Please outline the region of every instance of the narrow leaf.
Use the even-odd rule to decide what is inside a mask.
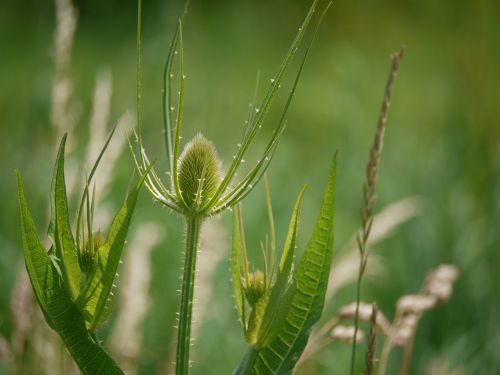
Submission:
[[[89,193],[88,186],[91,182],[99,164],[113,136],[116,129],[115,125],[110,132],[96,160],[93,165],[90,173],[86,180],[86,185],[80,201],[77,214],[76,227],[76,234],[77,246],[79,245],[80,235],[80,229],[81,219],[83,214],[83,210],[86,197]]]
[[[233,217],[232,240],[232,250],[231,257],[232,275],[233,289],[236,305],[240,320],[243,326],[244,332],[246,331],[246,326],[245,305],[243,287],[241,277],[242,266],[241,262],[244,258],[244,238],[242,232],[243,224],[242,222],[240,206],[238,204]]]
[[[56,226],[56,238],[57,242],[56,251],[56,255],[61,261],[63,280],[70,293],[73,300],[80,294],[81,272],[79,264],[77,251],[74,240],[69,220],[64,170],[64,155],[66,139],[66,134],[61,141],[58,153],[55,170],[56,171],[54,191],[55,222]]]
[[[286,239],[280,262],[279,269],[280,274],[284,274],[287,278],[290,272],[293,262],[294,251],[296,244],[296,237],[297,233],[298,219],[300,213],[300,209],[301,203],[306,189],[305,185],[300,192],[295,204],[291,219],[289,225],[288,233]]]

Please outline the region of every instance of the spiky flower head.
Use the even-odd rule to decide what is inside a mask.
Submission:
[[[205,205],[214,195],[220,183],[220,162],[217,156],[216,150],[212,142],[208,141],[203,135],[199,133],[186,145],[178,161],[179,179],[179,185],[184,201],[188,207],[195,210]]]

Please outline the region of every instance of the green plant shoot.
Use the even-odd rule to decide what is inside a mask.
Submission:
[[[319,214],[310,240],[296,270],[294,268],[294,256],[300,208],[305,189],[300,192],[291,216],[288,232],[277,269],[273,270],[274,262],[274,226],[269,192],[266,188],[266,197],[270,227],[271,244],[264,243],[264,271],[250,271],[241,212],[237,209],[234,214],[232,248],[232,271],[233,287],[237,309],[249,347],[245,356],[234,373],[239,375],[250,374],[287,374],[292,372],[307,342],[311,329],[320,317],[323,306],[332,259],[336,169],[336,157],[334,157]]]
[[[66,136],[61,141],[54,170],[51,197],[52,211],[48,234],[53,244],[48,251],[42,245],[25,197],[21,174],[16,170],[17,177],[22,229],[23,249],[26,266],[36,299],[49,326],[57,332],[62,339],[67,349],[79,367],[83,374],[124,374],[115,362],[103,349],[99,344],[95,333],[97,326],[108,317],[113,284],[139,191],[144,181],[144,176],[129,195],[115,217],[106,236],[93,230],[94,203],[95,187],[91,198],[89,185],[101,158],[112,136],[112,132],[102,150],[87,180],[77,214],[76,237],[72,233],[69,217],[64,172],[64,156]]]

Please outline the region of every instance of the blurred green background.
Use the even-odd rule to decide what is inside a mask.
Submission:
[[[310,184],[304,204],[299,250],[308,239],[333,152],[339,151],[336,236],[336,255],[358,228],[364,173],[392,53],[403,44],[408,48],[397,79],[390,112],[378,188],[378,208],[408,196],[419,195],[422,203],[422,215],[400,226],[392,236],[371,249],[383,260],[383,273],[364,282],[363,300],[376,301],[387,316],[393,318],[395,301],[403,294],[417,292],[428,271],[444,262],[455,264],[461,273],[450,302],[426,314],[418,330],[411,374],[430,374],[433,363],[442,358],[455,373],[500,374],[500,279],[497,274],[500,268],[500,3],[496,0],[350,1],[335,1],[321,27],[288,116],[288,126],[269,172],[281,242],[295,196],[304,182]],[[40,231],[46,227],[50,180],[57,141],[50,121],[51,93],[54,68],[51,56],[55,18],[54,4],[49,1],[0,1],[0,148],[2,152],[0,195],[0,334],[9,340],[14,333],[11,295],[23,261],[13,168],[22,170],[29,202]],[[241,136],[257,70],[261,70],[262,93],[278,67],[309,5],[309,0],[225,1],[192,1],[185,27],[186,95],[184,140],[201,131],[214,142],[226,168]],[[70,103],[80,115],[72,135],[76,145],[68,158],[77,161],[83,159],[96,74],[102,67],[111,70],[113,81],[110,122],[114,124],[123,112],[135,113],[135,39],[136,5],[133,1],[75,1],[79,14],[69,75],[75,84]],[[151,283],[147,290],[152,301],[142,324],[139,374],[165,373],[174,340],[183,230],[178,218],[153,204],[144,191],[131,230],[131,237],[145,221],[157,221],[165,235],[152,251]],[[230,214],[226,213],[217,224],[222,234],[217,246],[225,249],[208,284],[212,294],[197,331],[193,357],[193,374],[228,374],[244,354],[245,347],[232,299],[229,265]],[[164,163],[161,139],[161,80],[164,60],[182,2],[150,0],[143,5],[143,105],[144,133],[149,154]],[[263,189],[259,186],[245,201],[244,208],[249,242],[257,249],[265,235]],[[322,350],[306,373],[346,374],[351,346],[336,343]],[[133,169],[129,152],[125,149],[113,171],[111,191],[102,204],[115,210],[124,197]],[[268,137],[284,103],[283,91],[259,137],[261,148]],[[354,300],[354,285],[349,285],[336,295],[325,315]],[[395,350],[388,373],[396,373],[399,351]],[[113,324],[113,319],[100,333],[105,340]],[[248,162],[259,158],[257,145]],[[287,85],[297,67],[296,61]]]

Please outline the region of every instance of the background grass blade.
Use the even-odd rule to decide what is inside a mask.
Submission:
[[[21,176],[17,171],[19,203],[20,207],[24,256],[27,269],[36,298],[48,323],[62,338],[68,350],[80,368],[83,374],[124,374],[116,364],[94,340],[87,331],[84,320],[78,309],[68,296],[59,276],[54,267],[47,253],[41,244],[30,212],[28,208],[24,193]]]

